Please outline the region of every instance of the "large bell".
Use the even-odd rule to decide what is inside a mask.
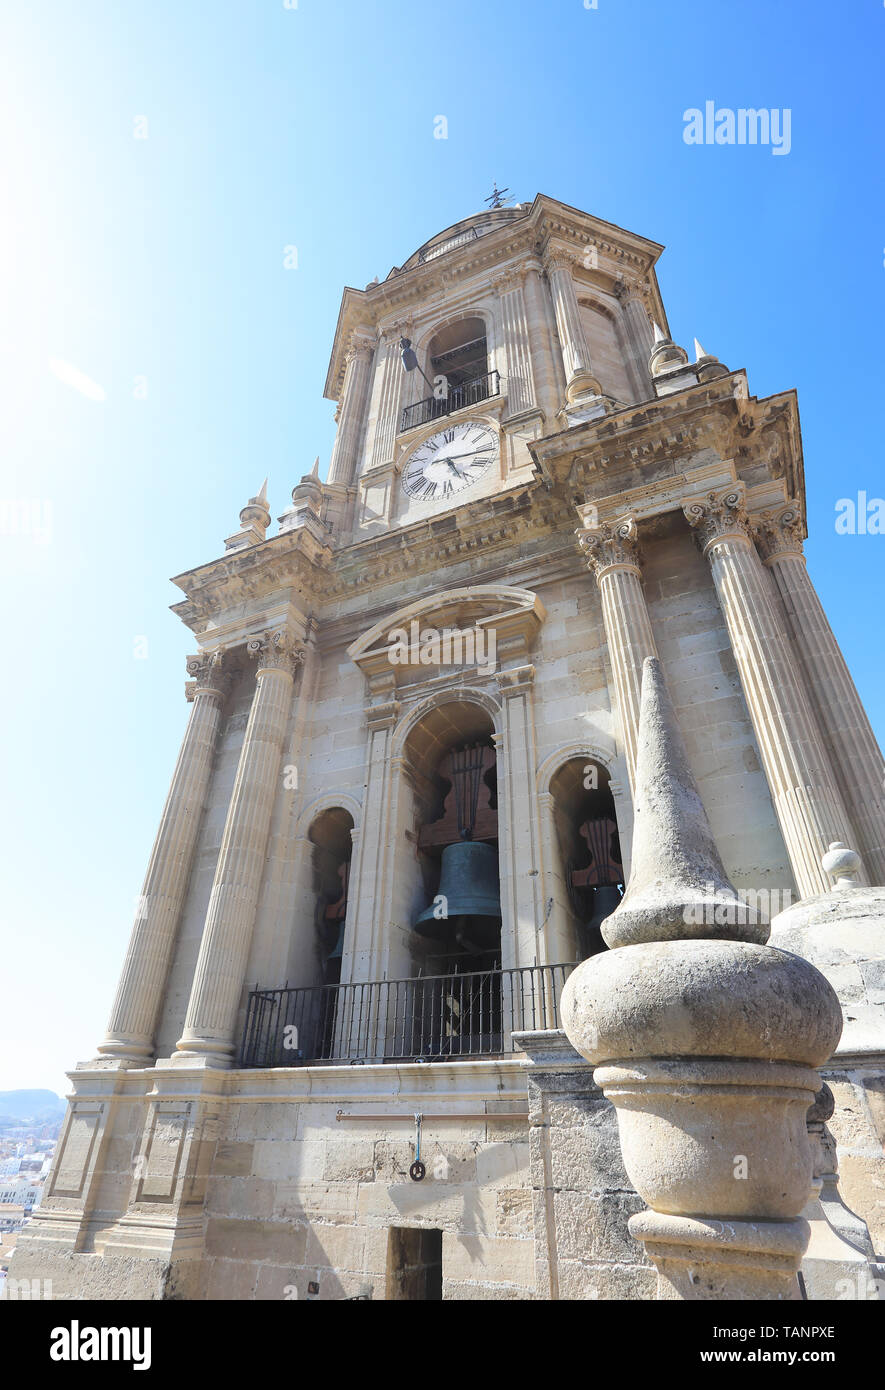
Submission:
[[[496,948],[499,941],[501,914],[497,850],[489,844],[464,840],[447,845],[442,852],[440,883],[436,898],[417,918],[414,928],[422,936],[459,944],[469,951],[478,952]]]

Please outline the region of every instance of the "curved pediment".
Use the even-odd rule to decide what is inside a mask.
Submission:
[[[371,627],[347,648],[348,654],[370,680],[386,668],[401,672],[425,664],[396,655],[396,649],[402,647],[404,633],[410,638],[431,631],[441,633],[451,632],[476,633],[494,637],[494,648],[497,653],[526,656],[546,616],[546,610],[537,595],[529,590],[503,585],[477,585],[448,590],[421,598],[396,610]]]

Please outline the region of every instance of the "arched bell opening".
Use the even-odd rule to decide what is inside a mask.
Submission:
[[[459,700],[436,707],[410,732],[405,751],[415,795],[414,839],[421,886],[421,906],[411,919],[414,963],[422,973],[432,975],[493,970],[501,966],[501,915],[498,850],[497,759],[493,739],[494,727],[488,713],[474,702]]]
[[[450,391],[457,391],[485,377],[488,372],[488,352],[485,321],[479,317],[468,317],[439,329],[427,347],[431,377],[445,376]]]
[[[563,880],[566,886],[571,931],[576,959],[584,959],[607,949],[600,930],[601,923],[617,907],[624,890],[624,876],[616,811],[608,771],[600,762],[576,756],[564,763],[551,778],[550,789]]]
[[[333,985],[340,982],[351,863],[353,819],[348,811],[340,807],[333,807],[320,812],[307,831],[311,845],[312,885],[315,898],[314,927],[320,984]]]

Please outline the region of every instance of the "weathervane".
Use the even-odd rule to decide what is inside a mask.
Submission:
[[[507,200],[505,196],[509,193],[510,189],[498,190],[495,182],[493,182],[493,187],[492,194],[483,200],[493,209],[504,206]]]

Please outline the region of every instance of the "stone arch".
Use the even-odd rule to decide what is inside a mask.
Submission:
[[[439,690],[421,700],[402,717],[394,730],[391,746],[391,759],[402,759],[407,740],[415,728],[434,710],[447,704],[470,703],[478,705],[490,718],[496,735],[500,735],[502,728],[502,702],[480,687],[458,685]]]
[[[362,808],[361,802],[350,793],[339,791],[331,791],[316,796],[302,808],[298,818],[296,832],[299,838],[306,837],[310,826],[324,811],[339,808],[346,810],[351,816],[355,831],[359,831]]]
[[[564,763],[574,758],[585,756],[592,761],[601,762],[611,774],[616,761],[616,750],[613,741],[600,733],[594,739],[586,738],[563,745],[547,756],[539,766],[536,775],[539,794],[549,794],[551,780]]]

